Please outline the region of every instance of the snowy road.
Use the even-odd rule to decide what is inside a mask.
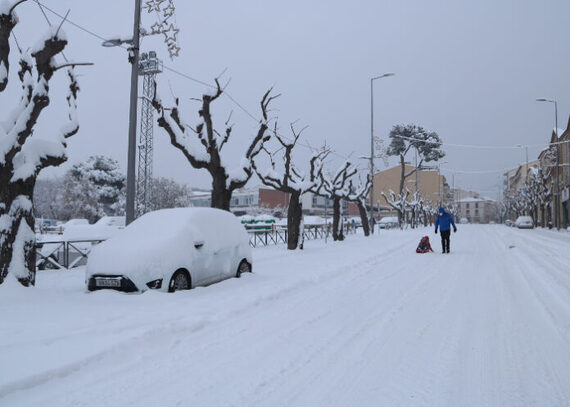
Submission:
[[[414,251],[422,231],[385,231],[369,239],[352,235],[343,243],[308,242],[306,251],[291,253],[278,246],[254,250],[254,275],[172,295],[152,292],[132,296],[108,291],[85,294],[82,274],[55,272],[38,276],[38,287],[32,290],[10,285],[0,288],[1,336],[0,369],[0,405],[5,406],[157,406],[569,406],[570,398],[570,233],[513,229],[502,226],[460,225],[460,231],[452,236],[450,256],[439,254],[439,239],[431,234],[435,254],[416,255]]]

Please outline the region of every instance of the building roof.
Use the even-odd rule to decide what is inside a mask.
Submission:
[[[489,198],[481,199],[483,198],[475,198],[469,197],[471,198],[466,198],[458,200],[458,202],[463,202],[467,203],[476,202],[486,202],[493,201],[494,203],[494,200]]]

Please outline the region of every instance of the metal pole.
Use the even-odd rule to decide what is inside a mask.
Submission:
[[[370,225],[371,233],[374,234],[374,223],[373,221],[374,215],[374,160],[373,131],[373,84],[374,78],[371,78],[370,83],[371,105],[371,129],[370,146],[371,150],[370,155],[370,175],[372,182],[370,190],[370,208],[371,214]]]
[[[556,207],[555,208],[556,226],[557,230],[560,230],[560,207],[559,202],[560,198],[559,177],[559,146],[557,113],[557,100],[554,101],[555,107],[555,127],[556,143],[557,141],[556,148],[556,194],[555,203]]]
[[[130,50],[130,61],[132,65],[131,76],[130,104],[129,123],[128,149],[127,170],[126,225],[130,224],[135,219],[135,192],[136,138],[137,113],[138,91],[138,74],[139,56],[141,0],[135,0],[135,6],[132,48]]]
[[[525,166],[526,176],[526,182],[528,186],[528,146],[525,146],[526,160]]]
[[[438,164],[438,193],[439,207],[442,207],[441,192],[441,181],[440,168],[440,164]]]

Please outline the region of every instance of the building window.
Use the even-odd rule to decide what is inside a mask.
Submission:
[[[478,208],[478,203],[475,203],[475,208]],[[476,212],[477,212],[477,211],[476,210]]]
[[[466,208],[469,209],[470,205],[469,203],[466,203]]]
[[[479,214],[479,212],[477,208],[475,211],[475,215],[478,216]]]

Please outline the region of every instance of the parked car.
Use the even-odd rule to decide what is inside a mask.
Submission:
[[[65,227],[63,234],[63,240],[68,241],[100,241],[108,239],[116,234],[120,231],[125,228],[125,216],[106,216],[99,219],[95,224],[73,224]]]
[[[465,217],[461,218],[459,223],[462,224],[468,224],[469,222],[470,221],[466,218]]]
[[[396,217],[383,217],[378,223],[380,229],[387,229],[394,228],[399,226],[398,218]]]
[[[229,212],[211,208],[175,208],[150,212],[140,217],[124,229],[106,241],[94,247],[89,257],[86,274],[86,284],[89,291],[108,288],[127,292],[144,291],[148,289],[155,289],[170,292],[208,285],[232,277],[238,277],[245,272],[252,272],[252,256],[247,233],[237,217]]]
[[[504,221],[506,222],[504,222],[506,226],[511,227],[515,224],[514,223],[512,220],[508,219],[506,220]]]
[[[532,217],[528,216],[519,216],[515,222],[515,226],[520,229],[526,228],[531,229],[535,226],[534,225]]]

